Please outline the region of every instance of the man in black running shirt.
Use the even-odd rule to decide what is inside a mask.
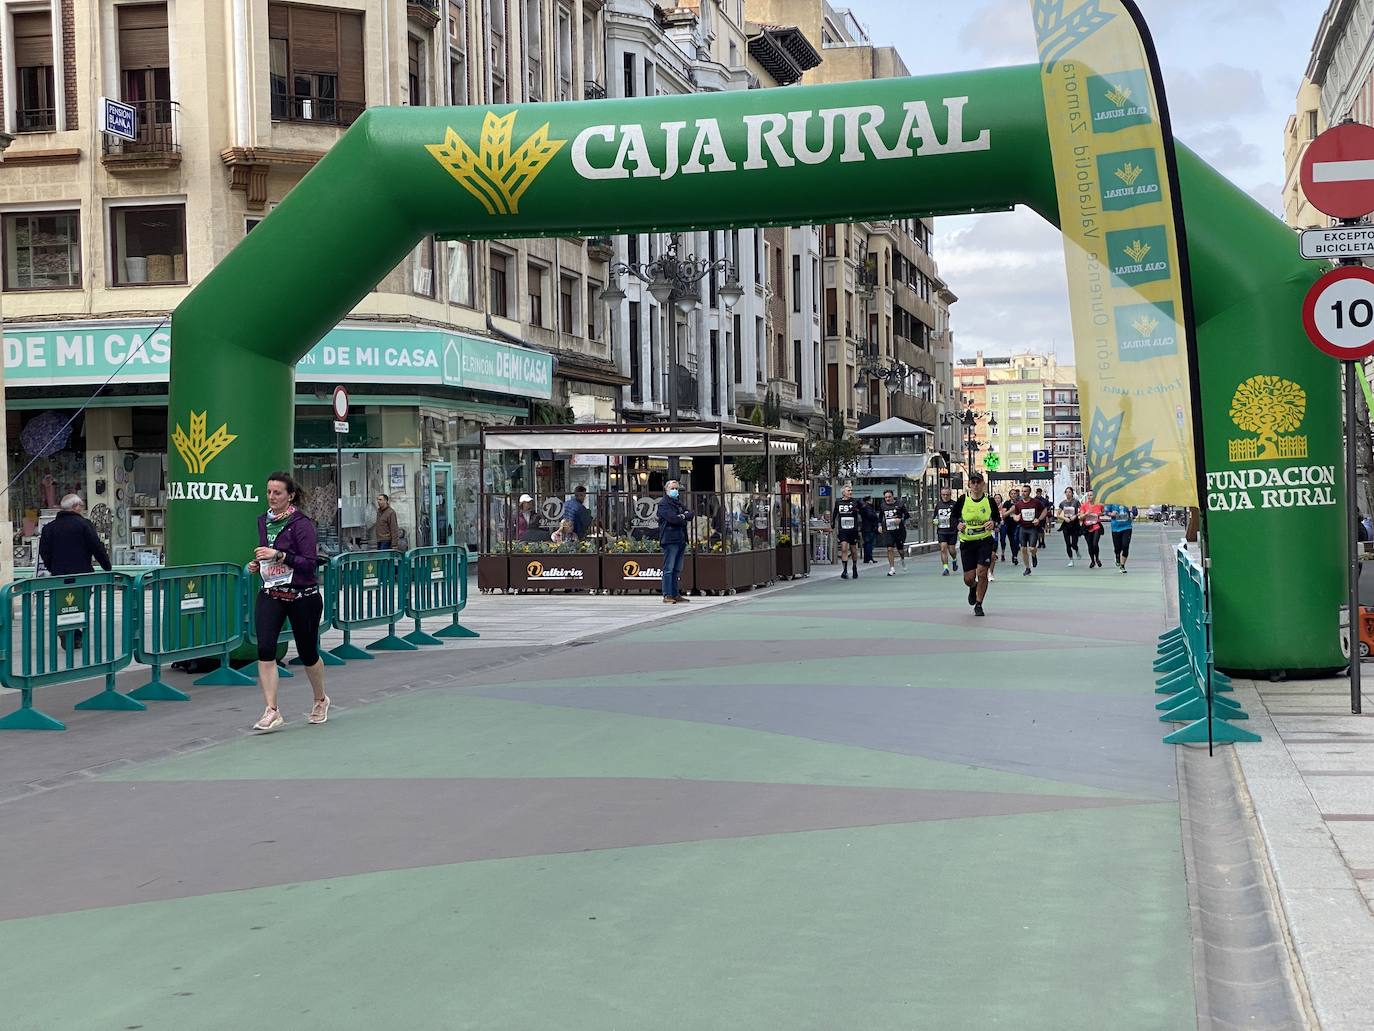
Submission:
[[[842,568],[842,579],[848,579],[850,575],[849,569],[851,562],[853,567],[853,577],[858,579],[859,573],[858,566],[862,519],[861,504],[858,499],[854,498],[852,485],[846,484],[843,489],[841,498],[836,501],[832,513],[832,527],[835,531]]]

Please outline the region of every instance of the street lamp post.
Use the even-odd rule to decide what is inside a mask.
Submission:
[[[994,412],[978,413],[970,400],[965,410],[960,414],[951,418],[949,414],[944,415],[943,423],[947,428],[957,422],[962,425],[965,436],[965,448],[967,456],[966,477],[973,472],[976,453],[980,448],[976,438],[976,428],[979,421],[985,421],[988,428],[994,428],[998,425]]]
[[[661,256],[647,263],[614,262],[607,270],[612,282],[601,292],[601,299],[616,311],[626,296],[616,277],[628,274],[647,284],[650,293],[660,306],[668,309],[668,358],[667,415],[670,424],[678,422],[678,373],[677,312],[688,315],[697,305],[697,285],[709,275],[719,272],[727,278],[717,292],[726,311],[730,311],[743,295],[735,268],[728,258],[711,261],[693,256],[678,257],[679,237],[674,233]],[[669,477],[676,479],[680,473],[678,456],[669,456]]]

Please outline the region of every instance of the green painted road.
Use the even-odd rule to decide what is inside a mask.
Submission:
[[[1191,941],[1172,750],[1161,744],[1149,665],[1163,617],[1159,530],[1141,527],[1131,574],[1068,567],[1055,546],[1031,578],[1000,564],[983,619],[973,617],[961,582],[923,558],[892,579],[870,565],[857,582],[825,579],[516,660],[465,675],[461,645],[330,671],[340,705],[325,727],[308,727],[298,715],[274,736],[244,736],[1,804],[0,1026],[8,1031],[190,1031],[355,1028],[604,1031],[978,1029],[1194,1029]],[[379,681],[419,667],[451,683],[362,702]]]

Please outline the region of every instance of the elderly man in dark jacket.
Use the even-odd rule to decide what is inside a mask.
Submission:
[[[670,480],[665,485],[665,494],[658,503],[657,512],[663,556],[662,590],[664,603],[674,604],[687,601],[681,594],[680,579],[685,553],[689,512],[680,499],[680,483],[676,480]]]
[[[61,510],[53,521],[44,527],[40,537],[39,554],[44,566],[52,575],[73,575],[93,572],[92,558],[106,571],[111,570],[110,558],[94,527],[84,516],[84,502],[78,495],[70,494],[61,499]]]

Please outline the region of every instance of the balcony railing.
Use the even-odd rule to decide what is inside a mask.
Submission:
[[[587,79],[584,83],[584,99],[590,100],[601,99],[605,99],[607,95],[605,86],[597,82]]]
[[[44,132],[56,131],[56,112],[55,108],[27,108],[17,110],[15,119],[16,133]]]
[[[166,154],[180,153],[179,130],[179,106],[176,102],[165,100],[151,100],[128,103],[136,112],[136,140],[129,141],[103,134],[102,152],[107,155]]]
[[[272,120],[277,121],[289,121],[310,122],[344,126],[351,125],[361,114],[365,108],[364,102],[338,100],[334,98],[303,97],[292,94],[275,93],[272,98]]]

